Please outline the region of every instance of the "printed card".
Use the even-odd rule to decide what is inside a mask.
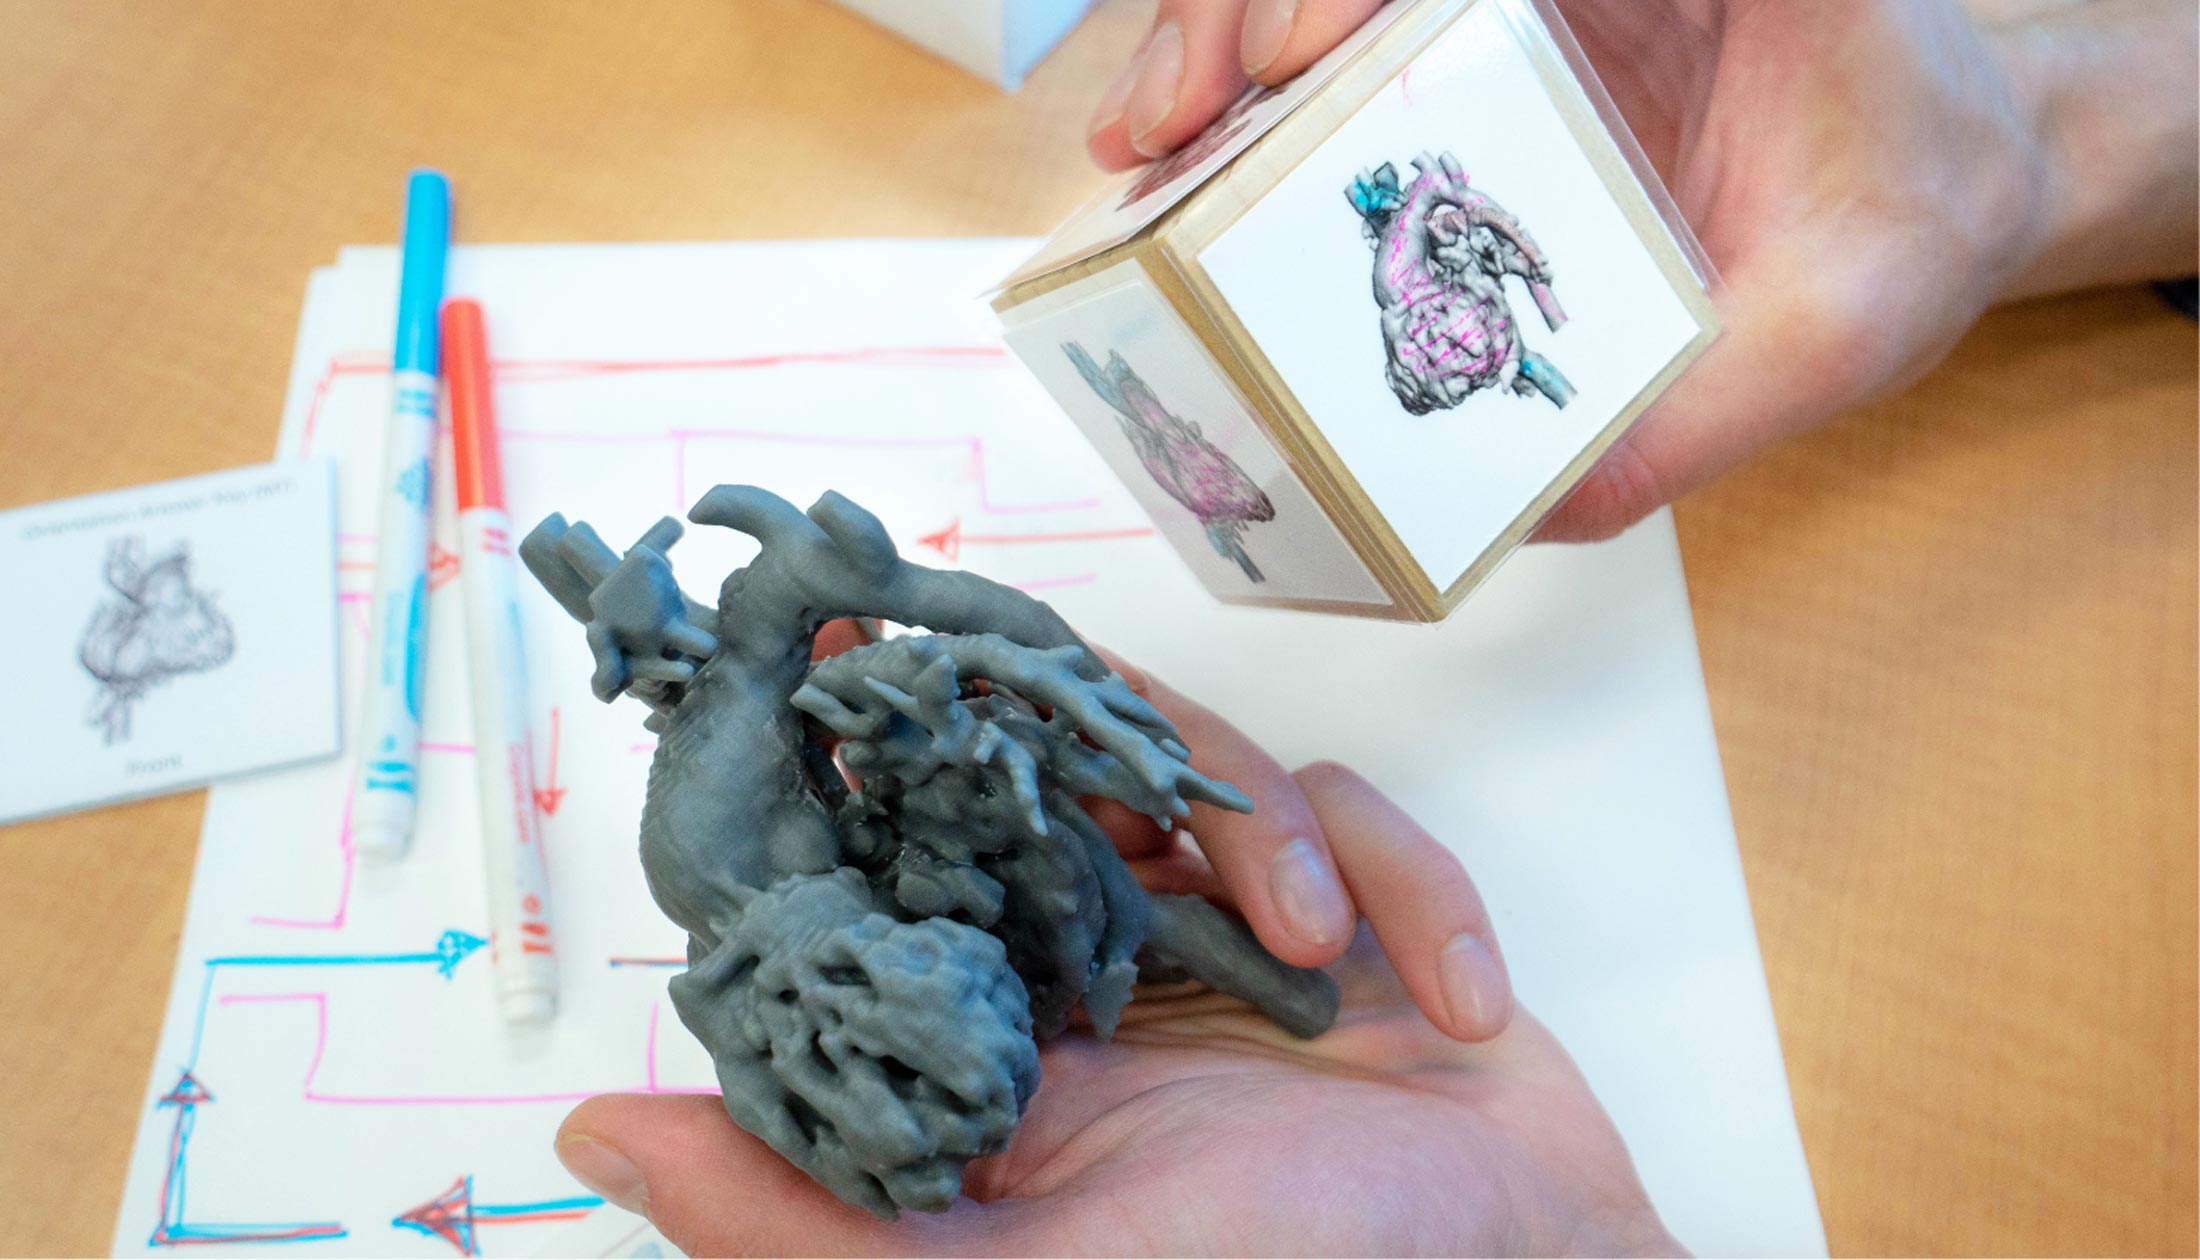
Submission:
[[[0,620],[0,654],[13,676],[0,725],[0,822],[190,787],[223,776],[330,755],[339,749],[333,468],[325,460],[260,466],[49,503],[0,514],[0,573],[9,589],[10,614]]]

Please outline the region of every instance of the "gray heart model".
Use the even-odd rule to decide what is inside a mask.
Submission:
[[[1334,1022],[1340,993],[1331,977],[1274,959],[1239,918],[1197,897],[1147,894],[1078,798],[1107,796],[1172,827],[1194,801],[1250,813],[1245,795],[1194,770],[1172,724],[1125,683],[1045,603],[982,577],[906,563],[875,516],[830,492],[805,513],[761,488],[719,485],[694,505],[689,519],[754,536],[761,554],[724,580],[715,610],[682,595],[665,555],[682,528],[666,517],[622,557],[587,527],[551,515],[521,545],[529,570],[587,630],[599,699],[631,694],[653,710],[644,725],[659,733],[641,824],[641,863],[657,904],[689,934],[689,968],[669,984],[676,1011],[713,1057],[729,1115],[841,1198],[889,1219],[901,1208],[941,1212],[956,1199],[968,1160],[1004,1149],[1040,1081],[1036,1042],[1062,1034],[1080,1004],[1098,1037],[1111,1036],[1135,981],[1193,979],[1252,1003],[1292,1034],[1315,1037]],[[827,620],[866,616],[931,631],[872,643],[813,664],[812,643]]]

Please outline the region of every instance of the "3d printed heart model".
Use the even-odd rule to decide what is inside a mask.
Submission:
[[[677,1013],[713,1056],[730,1116],[840,1197],[888,1218],[900,1208],[943,1211],[958,1195],[965,1162],[1004,1148],[1040,1081],[1035,1041],[1059,1036],[1080,1004],[1100,1038],[1111,1036],[1136,979],[1194,979],[1250,1002],[1291,1033],[1311,1038],[1333,1022],[1340,998],[1334,980],[1270,956],[1240,919],[1198,897],[1147,894],[1077,798],[1107,796],[1171,826],[1195,801],[1250,812],[1243,794],[1194,770],[1170,722],[1125,683],[1041,601],[977,576],[905,563],[876,517],[832,493],[804,513],[760,488],[717,486],[688,515],[756,537],[762,552],[723,581],[715,609],[684,597],[664,556],[682,528],[666,517],[621,557],[585,525],[550,516],[522,543],[522,559],[562,606],[587,626],[599,699],[631,694],[654,710],[644,725],[660,733],[640,828],[643,869],[656,902],[690,936],[688,969],[669,984]],[[818,629],[837,617],[873,617],[926,630],[811,662]]]
[[[1386,380],[1405,410],[1417,415],[1457,406],[1472,393],[1500,383],[1519,396],[1539,393],[1563,409],[1576,391],[1550,360],[1524,346],[1502,284],[1508,275],[1524,280],[1548,327],[1555,332],[1567,318],[1552,292],[1550,262],[1512,214],[1473,188],[1457,158],[1448,152],[1439,160],[1424,153],[1413,161],[1415,179],[1404,189],[1392,164],[1361,173],[1345,191],[1374,250],[1373,286],[1387,352]]]

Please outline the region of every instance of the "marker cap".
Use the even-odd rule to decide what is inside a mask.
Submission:
[[[404,224],[397,330],[392,365],[396,372],[417,371],[433,376],[438,372],[436,313],[442,299],[450,231],[451,198],[448,182],[441,173],[425,168],[412,172],[408,184]]]
[[[472,299],[453,299],[445,304],[441,313],[445,376],[450,403],[458,511],[479,507],[504,508],[490,366],[481,307]]]
[[[535,989],[502,992],[498,999],[500,1014],[508,1024],[517,1027],[533,1027],[550,1023],[555,1013],[555,996],[551,992]]]
[[[411,817],[395,818],[355,819],[352,840],[355,851],[366,856],[371,861],[392,861],[402,858],[409,850],[412,827]]]

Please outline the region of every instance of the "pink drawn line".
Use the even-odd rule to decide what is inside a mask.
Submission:
[[[531,430],[499,426],[499,439],[534,441],[570,445],[588,445],[621,446],[658,444],[673,440],[673,435],[662,433],[600,434]]]
[[[1010,583],[1014,587],[1025,592],[1087,584],[1097,580],[1098,576],[1095,572],[1070,576]]]
[[[669,436],[683,439],[726,438],[834,448],[884,449],[932,448],[979,445],[979,439],[968,437],[906,437],[793,433],[740,428],[713,428],[709,429],[678,429],[669,431]]]
[[[991,514],[1007,514],[1085,510],[1100,506],[1099,497],[1021,504],[996,503],[990,496],[984,440],[975,436],[935,437],[900,437],[805,434],[738,428],[714,428],[710,429],[678,429],[668,432],[681,455],[680,488],[684,502],[685,482],[684,458],[687,442],[702,439],[726,439],[841,449],[931,449],[967,447],[970,457],[970,472],[976,482],[980,507]]]
[[[341,866],[341,879],[336,909],[328,919],[301,919],[263,915],[252,915],[248,921],[255,925],[290,929],[337,930],[345,926],[356,866],[352,819],[355,785],[347,781],[345,799],[341,817],[338,846]],[[473,753],[473,745],[422,743],[421,750],[442,753]]]
[[[332,916],[324,920],[306,920],[254,915],[248,920],[254,925],[311,930],[338,930],[345,925],[356,865],[356,851],[354,846],[352,821],[354,785],[347,781],[338,842],[341,870],[341,879],[336,908]]]
[[[578,376],[652,372],[713,371],[811,365],[899,364],[950,366],[965,364],[991,365],[1007,360],[1008,352],[1000,347],[972,346],[862,348],[842,351],[799,352],[722,358],[639,360],[499,360],[494,365],[495,373],[522,381],[557,380]]]
[[[987,490],[989,483],[985,467],[984,447],[979,439],[973,437],[970,441],[972,470],[976,482],[981,509],[991,514],[1008,514],[1059,511],[1088,510],[1100,506],[1101,501],[1097,496],[1051,503],[1003,504],[992,501]]]
[[[315,1042],[302,1083],[302,1096],[305,1101],[329,1105],[366,1106],[424,1106],[517,1105],[576,1102],[608,1093],[714,1094],[719,1091],[705,1087],[667,1087],[657,1084],[654,1059],[657,1007],[653,1003],[649,1026],[649,1061],[646,1084],[641,1089],[625,1088],[584,1091],[505,1095],[346,1095],[321,1093],[313,1085],[325,1055],[328,1032],[326,991],[267,994],[224,994],[220,1004],[310,1002],[315,1010]]]
[[[741,370],[803,363],[936,362],[951,365],[1005,362],[1006,352],[996,347],[913,347],[707,360],[615,361],[508,361],[495,364],[495,370],[522,379],[553,380],[582,375],[656,371]],[[1100,506],[1098,497],[1048,503],[1006,504],[993,502],[988,492],[983,441],[975,436],[944,438],[841,438],[744,429],[703,429],[597,439],[590,435],[534,433],[506,430],[504,437],[569,442],[606,441],[673,442],[676,450],[676,491],[682,504],[686,503],[685,452],[687,442],[701,437],[878,449],[967,445],[982,509],[997,514],[1083,510]],[[316,386],[304,421],[300,455],[311,453],[327,392],[338,376],[388,373],[388,356],[369,352],[348,352],[332,356]],[[340,841],[343,875],[337,910],[329,921],[252,916],[251,923],[288,928],[333,929],[344,926],[356,858],[351,842],[350,798],[348,789]],[[341,597],[359,622],[367,622],[371,593],[347,593]],[[372,533],[340,534],[344,542],[371,542]]]
[[[740,370],[806,364],[997,364],[1007,360],[1007,352],[997,347],[891,347],[845,351],[688,360],[586,360],[506,361],[495,364],[496,374],[520,381],[553,381],[582,376],[658,371]],[[895,439],[891,438],[831,437],[756,430],[675,430],[662,435],[608,435],[564,434],[505,429],[504,438],[584,444],[621,445],[672,441],[681,455],[688,439],[722,437],[771,442],[877,449],[966,445],[971,449],[981,507],[998,514],[1080,510],[1099,506],[1098,498],[1027,504],[995,504],[987,493],[982,440],[975,437]],[[301,455],[311,451],[327,390],[338,375],[387,373],[389,360],[383,356],[339,355],[331,359],[315,389],[305,421]],[[678,470],[680,499],[685,502],[684,466]]]
[[[352,814],[355,785],[347,781],[345,799],[341,819],[338,844],[342,873],[336,909],[328,919],[300,919],[262,915],[250,915],[249,922],[255,925],[290,929],[337,930],[345,926],[356,865],[356,852],[353,842]],[[472,754],[472,744],[450,744],[422,743],[422,751]],[[339,598],[359,612],[352,596],[348,593]],[[366,600],[368,596],[360,595],[358,600]]]
[[[885,347],[843,351],[701,359],[646,360],[500,360],[491,365],[495,375],[521,381],[566,379],[581,376],[659,371],[663,372],[754,369],[809,364],[935,364],[949,366],[977,363],[989,366],[1006,361],[1007,351],[997,347],[949,347]],[[337,376],[385,374],[389,371],[389,356],[363,352],[346,352],[333,355],[316,385],[305,420],[301,454],[311,450],[326,393]]]

